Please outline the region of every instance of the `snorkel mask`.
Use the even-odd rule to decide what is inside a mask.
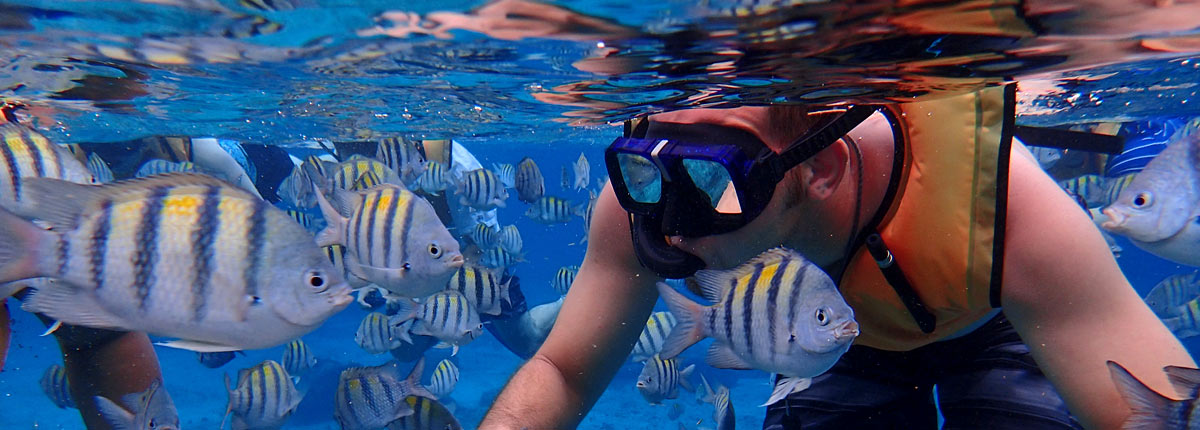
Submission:
[[[827,115],[780,153],[775,153],[754,135],[742,130],[708,124],[650,123],[646,118],[626,122],[624,136],[615,140],[605,151],[605,162],[617,199],[630,216],[633,244],[640,264],[666,278],[684,278],[703,268],[705,264],[699,257],[672,246],[665,240],[669,236],[700,237],[727,233],[741,228],[757,217],[771,200],[776,186],[788,171],[834,143],[876,111],[876,106],[854,106],[840,113]]]

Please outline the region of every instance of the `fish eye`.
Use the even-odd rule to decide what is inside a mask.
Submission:
[[[317,271],[311,271],[306,274],[307,281],[310,286],[318,293],[326,291],[328,288],[328,284],[324,276],[321,272]]]
[[[436,243],[432,244],[430,244],[428,250],[431,255],[435,258],[440,258],[442,254],[442,250],[438,247]]]
[[[1137,208],[1141,208],[1149,205],[1153,202],[1152,195],[1147,192],[1141,192],[1136,195],[1133,200],[1133,205]]]
[[[409,263],[404,263],[402,267],[403,270],[406,271],[406,272],[411,270],[411,264]]]
[[[830,321],[829,317],[824,309],[817,309],[815,316],[818,323],[823,326],[827,325]]]

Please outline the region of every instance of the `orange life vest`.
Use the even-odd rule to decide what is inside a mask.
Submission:
[[[902,151],[893,194],[872,232],[878,232],[894,261],[924,309],[935,318],[923,331],[901,297],[905,289],[890,284],[876,260],[864,245],[853,252],[839,285],[840,290],[854,311],[862,332],[856,343],[884,350],[907,351],[942,339],[974,324],[998,307],[1009,152],[1012,138],[1015,91],[1011,86],[990,88],[954,97],[888,106]]]

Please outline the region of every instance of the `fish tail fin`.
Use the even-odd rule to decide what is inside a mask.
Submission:
[[[693,372],[695,368],[694,364],[686,367],[679,372],[679,378],[678,382],[679,386],[683,388],[689,392],[695,392],[695,388],[690,380],[690,376]]]
[[[227,421],[230,414],[231,414],[234,400],[236,394],[232,388],[229,376],[227,373],[223,373],[224,380],[224,384],[226,389],[228,393],[228,400],[227,407],[223,415],[222,421],[218,429],[223,429],[225,424]]]
[[[769,406],[785,398],[791,394],[806,389],[811,385],[812,378],[785,377],[780,379],[774,387],[773,391],[768,400],[762,406]]]
[[[701,372],[700,377],[705,391],[700,399],[701,401],[706,403],[715,404],[716,394],[709,383]]]
[[[4,209],[0,209],[0,284],[39,276],[40,251],[46,244],[55,242],[58,238],[56,234],[39,228],[34,224]]]
[[[586,215],[588,204],[584,203],[579,205],[578,205],[571,208],[571,213],[576,216],[583,217]]]
[[[326,227],[317,235],[316,239],[318,246],[343,245],[347,220],[344,216],[337,212],[326,198],[319,188],[315,188],[315,193],[318,204],[322,213],[327,222]]]
[[[659,292],[672,314],[676,316],[677,323],[664,342],[660,355],[664,359],[673,358],[681,352],[704,338],[704,326],[700,323],[703,319],[704,307],[690,300],[664,283],[660,282],[656,284]]]
[[[1134,376],[1121,365],[1112,361],[1107,362],[1112,378],[1117,387],[1118,391],[1130,406],[1132,413],[1125,423],[1123,428],[1129,430],[1145,430],[1166,429],[1169,416],[1165,416],[1171,401],[1148,387]]]

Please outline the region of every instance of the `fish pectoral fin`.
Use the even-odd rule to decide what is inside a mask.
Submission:
[[[97,328],[116,329],[126,328],[123,320],[107,312],[91,293],[64,283],[56,283],[54,287],[42,288],[34,291],[22,306],[23,310],[34,313],[41,313],[61,323]]]
[[[42,337],[47,336],[53,333],[63,326],[61,321],[56,320],[53,324],[46,329],[43,333],[38,336]]]
[[[193,340],[178,339],[173,341],[156,342],[155,345],[206,353],[236,351],[244,348],[220,344]]]
[[[729,346],[719,343],[713,343],[707,352],[706,363],[716,368],[748,370],[754,368],[735,353]]]
[[[135,415],[116,403],[109,399],[101,396],[94,396],[95,404],[98,411],[111,425],[114,430],[134,430],[136,425],[135,420]]]
[[[776,384],[770,397],[762,406],[768,406],[777,402],[785,398],[791,394],[806,389],[811,385],[812,379],[810,378],[784,377]]]

